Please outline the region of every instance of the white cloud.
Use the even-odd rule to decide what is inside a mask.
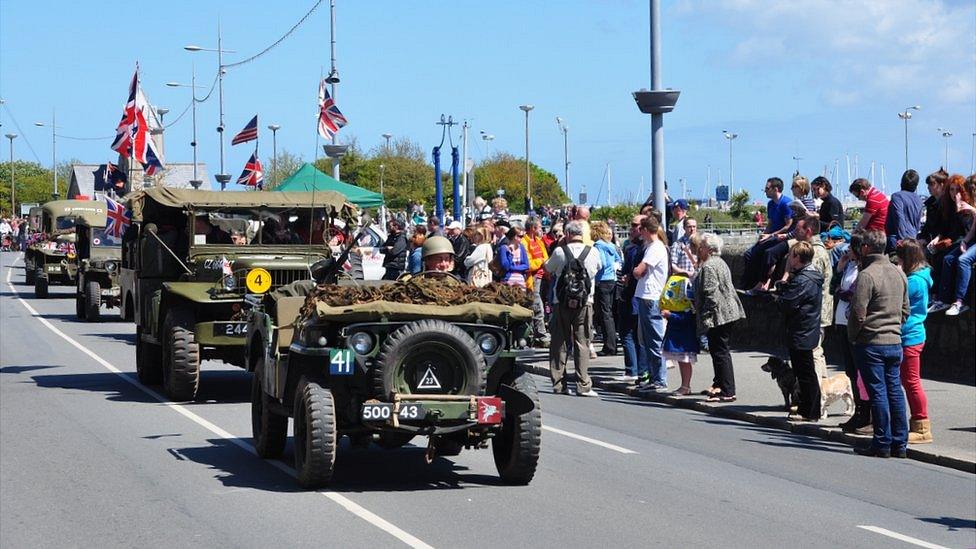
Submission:
[[[954,5],[941,0],[679,0],[672,12],[675,16],[722,27],[730,34],[735,45],[724,54],[730,62],[742,68],[766,70],[786,66],[809,66],[812,80],[822,86],[821,98],[831,105],[849,105],[881,97],[889,99],[924,95],[940,101],[972,104],[976,96],[974,42],[976,35],[976,2],[961,2]]]

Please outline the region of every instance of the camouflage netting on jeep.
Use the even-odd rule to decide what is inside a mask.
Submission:
[[[301,315],[307,318],[313,311],[321,320],[363,321],[384,318],[408,319],[439,318],[471,322],[479,321],[501,322],[506,315],[510,320],[525,321],[531,319],[532,298],[524,289],[507,285],[492,283],[482,289],[463,284],[452,284],[443,279],[416,278],[375,287],[326,285],[318,287],[309,294]]]

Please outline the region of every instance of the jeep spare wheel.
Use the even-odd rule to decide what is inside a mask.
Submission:
[[[379,355],[379,364],[374,373],[374,381],[377,392],[389,398],[394,394],[429,394],[484,395],[486,383],[486,362],[483,354],[477,343],[459,327],[441,320],[419,320],[405,325],[394,331],[384,342]]]

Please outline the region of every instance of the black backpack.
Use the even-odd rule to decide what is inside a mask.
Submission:
[[[574,257],[565,243],[561,248],[567,261],[556,284],[556,294],[560,303],[571,309],[579,309],[586,306],[591,288],[590,276],[585,266],[585,260],[592,247],[585,246],[579,257]]]

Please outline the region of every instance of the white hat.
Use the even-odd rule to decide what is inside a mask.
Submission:
[[[456,229],[461,230],[462,228],[461,224],[457,221],[452,221],[452,222],[448,224],[447,229],[452,229],[450,230]]]

